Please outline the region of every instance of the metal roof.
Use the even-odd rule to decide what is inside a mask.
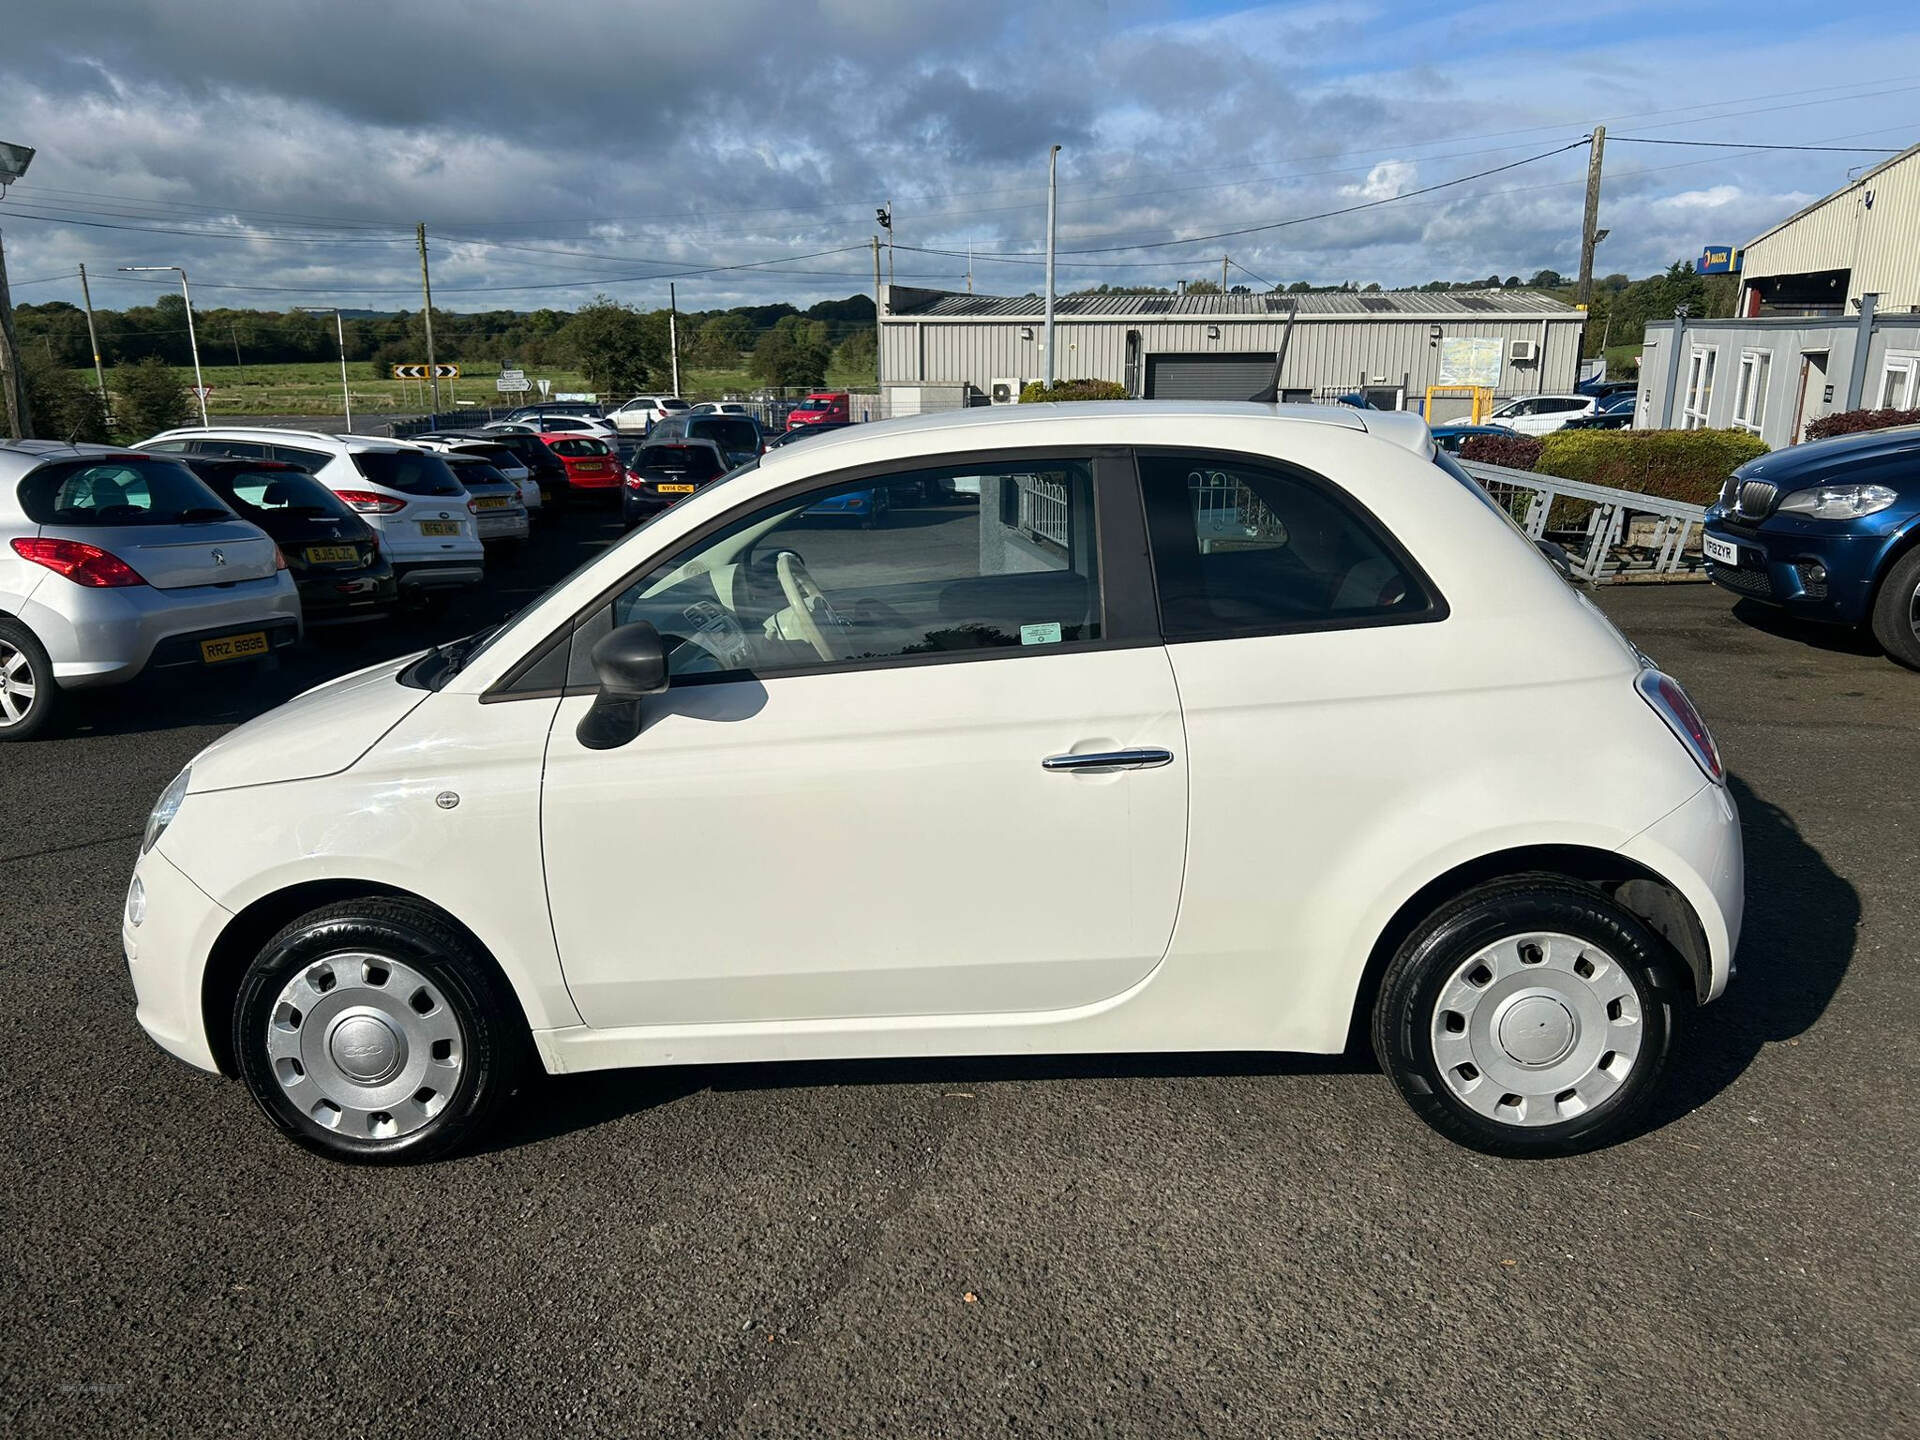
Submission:
[[[1883,172],[1910,159],[1920,151],[1920,144],[1916,144],[1881,162],[1832,192],[1795,212],[1749,241],[1745,248],[1750,248],[1848,194],[1856,191],[1867,185]]]
[[[1291,312],[1302,316],[1339,315],[1394,317],[1465,316],[1495,314],[1535,318],[1580,318],[1581,311],[1536,290],[1491,289],[1476,291],[1422,291],[1189,294],[1091,294],[1056,296],[1055,318],[1280,318]],[[896,287],[889,296],[889,318],[1042,319],[1045,301],[1038,295],[1003,297]]]

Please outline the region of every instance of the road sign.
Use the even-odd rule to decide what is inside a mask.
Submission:
[[[214,387],[207,385],[189,387],[198,400],[204,400],[211,397],[214,392]]]
[[[458,365],[447,363],[430,366],[423,364],[396,364],[391,367],[393,378],[405,380],[422,380],[431,378],[448,379],[457,379],[461,375]]]
[[[496,390],[501,393],[515,393],[528,391],[533,387],[521,369],[502,369],[496,381]]]
[[[537,382],[543,397],[549,394],[551,387],[551,380],[544,378],[540,378]]]

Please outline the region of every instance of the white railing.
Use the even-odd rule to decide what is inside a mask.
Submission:
[[[1018,494],[1018,525],[1023,531],[1057,545],[1063,550],[1069,549],[1069,509],[1068,490],[1065,484],[1030,475],[1015,476]]]
[[[1575,575],[1591,583],[1707,578],[1699,543],[1705,512],[1701,506],[1463,459],[1462,466],[1534,539],[1556,541],[1567,550]]]

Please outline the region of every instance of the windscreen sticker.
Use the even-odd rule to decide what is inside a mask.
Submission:
[[[1037,624],[1023,624],[1021,628],[1021,645],[1057,644],[1062,640],[1062,627],[1057,621]]]

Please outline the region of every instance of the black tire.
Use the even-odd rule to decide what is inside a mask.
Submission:
[[[8,673],[0,674],[0,684],[9,687],[6,702],[0,706],[0,743],[30,740],[48,735],[61,709],[61,694],[53,676],[50,658],[33,632],[17,620],[0,615],[0,666]],[[21,695],[21,686],[31,686],[31,697]],[[19,710],[17,718],[7,719],[7,709]]]
[[[444,1157],[478,1136],[492,1122],[515,1088],[526,1063],[529,1040],[514,995],[468,936],[437,912],[414,901],[369,897],[322,907],[296,919],[270,939],[245,971],[233,1011],[233,1048],[244,1083],[268,1117],[292,1140],[331,1159],[370,1164],[419,1162]],[[315,1026],[330,1022],[318,1009],[283,1026],[277,1015],[284,989],[302,975],[340,966],[349,953],[374,957],[396,978],[406,970],[427,980],[435,1024],[458,1026],[449,1057],[437,1049],[417,1051],[421,1063],[457,1058],[457,1074],[435,1098],[438,1108],[417,1127],[398,1134],[348,1133],[313,1118],[332,1083],[337,1116],[352,1117],[359,1097],[380,1097],[376,1116],[388,1113],[384,1089],[351,1090],[313,1071],[304,1093],[315,1097],[311,1109],[298,1104],[276,1073],[276,1059],[268,1052],[270,1026],[290,1034],[313,1018]],[[402,1046],[386,1088],[413,1084],[415,1055]],[[437,1073],[428,1073],[427,1080],[392,1104],[393,1112],[428,1093]],[[338,1049],[346,1016],[334,1016],[324,1046],[330,1056]],[[381,998],[366,985],[338,992],[345,1003],[359,994]]]
[[[1377,1058],[1411,1108],[1441,1135],[1484,1153],[1525,1158],[1561,1156],[1596,1148],[1632,1132],[1642,1121],[1665,1068],[1681,995],[1670,955],[1638,919],[1593,888],[1555,875],[1522,875],[1471,891],[1438,909],[1411,934],[1388,965],[1373,1012],[1372,1036]],[[1579,1101],[1571,1090],[1506,1107],[1494,1074],[1480,1072],[1469,1060],[1443,1078],[1435,1052],[1435,1029],[1471,1031],[1474,1024],[1439,1008],[1442,997],[1463,967],[1500,941],[1532,934],[1565,935],[1579,941],[1571,965],[1611,959],[1630,988],[1639,1013],[1637,1036],[1621,1034],[1638,1047],[1613,1091],[1573,1117],[1542,1124],[1521,1124],[1518,1117],[1537,1105],[1556,1115]],[[1575,1021],[1566,1064],[1578,1066],[1588,1044],[1605,1047],[1610,1031],[1583,1032]],[[1490,1006],[1503,988],[1527,987],[1550,966],[1526,976],[1517,971],[1485,983]],[[1478,1083],[1493,1086],[1481,1098],[1507,1120],[1481,1113],[1454,1091]],[[1538,1083],[1552,1085],[1558,1068],[1543,1060]],[[1604,1024],[1634,1026],[1603,1008]],[[1598,972],[1610,986],[1618,983],[1603,963]],[[1579,990],[1573,980],[1562,976],[1570,992]],[[1553,947],[1564,962],[1568,947]]]
[[[1920,670],[1920,548],[1915,548],[1898,559],[1883,579],[1876,598],[1871,618],[1871,628],[1875,639],[1891,659],[1908,668]]]

